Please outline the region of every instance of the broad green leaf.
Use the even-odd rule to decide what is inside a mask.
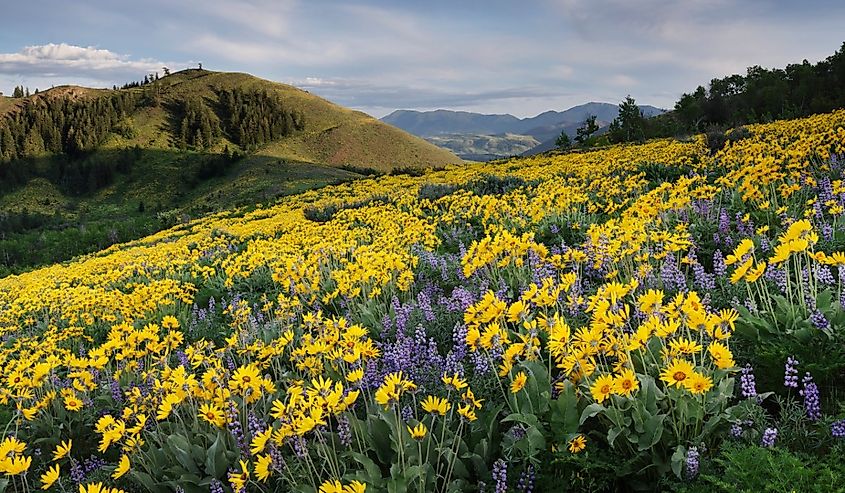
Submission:
[[[605,411],[605,407],[598,403],[592,403],[584,408],[582,412],[579,424],[583,425],[586,420],[604,411]]]

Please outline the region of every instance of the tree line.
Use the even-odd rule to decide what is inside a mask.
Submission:
[[[707,86],[699,86],[692,93],[684,93],[669,112],[650,118],[644,116],[630,95],[619,106],[619,114],[603,135],[598,135],[594,117],[588,118],[579,128],[574,142],[563,132],[556,142],[558,148],[568,148],[573,145],[588,146],[686,135],[704,132],[718,134],[726,129],[754,123],[763,123],[781,119],[797,118],[845,107],[845,42],[837,52],[823,60],[813,64],[805,60],[801,63],[791,64],[783,68],[768,69],[757,66],[748,67],[745,75],[734,74],[723,78],[713,78]]]
[[[129,114],[135,110],[137,102],[134,93],[122,92],[113,95],[88,99],[52,98],[37,98],[27,100],[20,110],[7,113],[0,121],[0,163],[14,160],[40,156],[46,153],[76,155],[95,149]]]

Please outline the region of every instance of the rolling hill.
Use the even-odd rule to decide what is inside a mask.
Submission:
[[[0,97],[0,271],[69,259],[73,256],[145,235],[189,217],[237,206],[247,206],[332,183],[351,180],[373,173],[389,173],[397,167],[421,169],[463,162],[456,155],[358,111],[341,107],[303,90],[240,73],[184,70],[140,87],[114,90],[61,86],[24,98]],[[238,107],[238,122],[228,109]],[[52,248],[30,248],[34,245],[50,244]]]

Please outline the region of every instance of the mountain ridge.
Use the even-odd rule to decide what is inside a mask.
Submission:
[[[407,110],[397,110],[381,118],[381,120],[418,136],[427,137],[445,134],[477,134],[492,135],[508,133],[533,136],[540,141],[547,140],[549,133],[562,128],[567,124],[580,123],[589,115],[596,115],[598,121],[609,122],[613,120],[618,112],[618,105],[594,101],[571,107],[562,111],[548,110],[531,117],[519,118],[509,114],[488,114],[442,109],[429,111]],[[639,105],[645,115],[650,116],[663,113],[662,109],[649,105]]]

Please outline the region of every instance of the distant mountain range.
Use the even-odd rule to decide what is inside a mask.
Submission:
[[[571,136],[589,115],[595,115],[600,128],[607,125],[618,115],[618,104],[591,102],[560,111],[547,111],[533,117],[519,118],[509,114],[484,114],[461,111],[443,110],[428,111],[400,110],[395,111],[380,120],[444,147],[444,139],[439,137],[450,135],[448,149],[467,159],[476,159],[477,148],[463,148],[456,144],[455,135],[470,136],[498,136],[496,149],[505,154],[490,154],[491,158],[523,153],[527,135],[541,143],[540,146],[549,147],[563,130]],[[649,105],[639,106],[646,117],[656,116],[666,111]],[[506,144],[508,137],[509,133],[514,145],[511,149]],[[471,143],[477,143],[477,139],[465,139]]]

